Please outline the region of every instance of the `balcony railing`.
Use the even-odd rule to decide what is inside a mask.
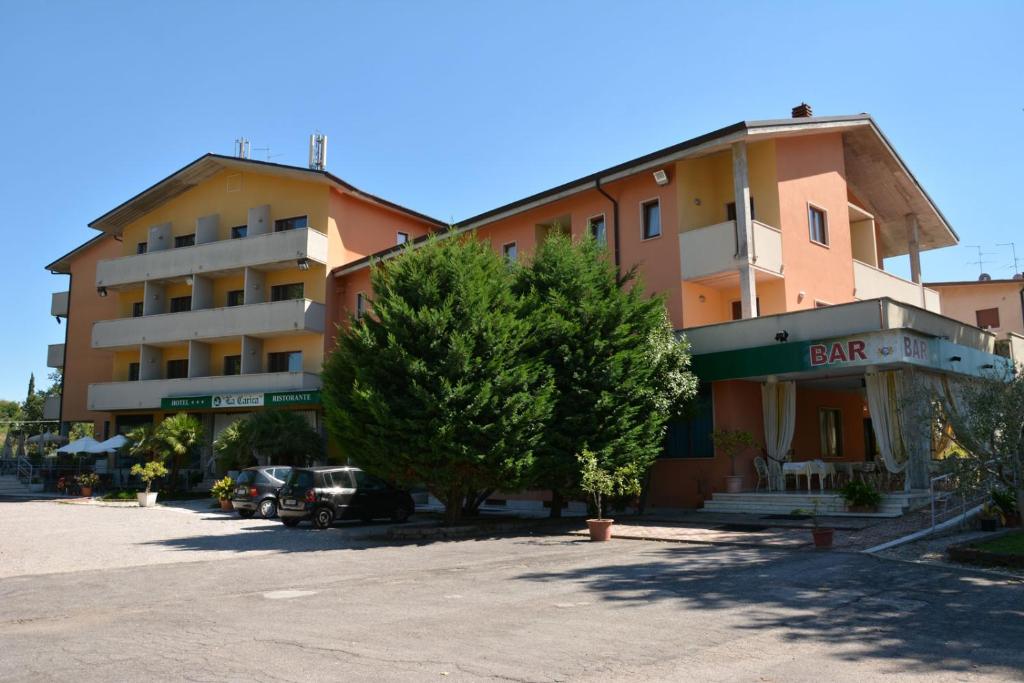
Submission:
[[[939,293],[857,260],[853,260],[855,299],[864,300],[886,297],[937,313],[941,312]]]
[[[50,315],[55,317],[58,316],[66,318],[68,316],[69,306],[69,293],[67,290],[62,292],[56,292],[51,294],[51,310]]]
[[[735,220],[683,232],[679,234],[682,279],[688,281],[698,280],[737,270],[743,263],[743,259],[737,256],[738,247]],[[777,275],[782,274],[782,242],[781,233],[778,229],[758,221],[753,221],[753,241],[750,251],[749,262],[760,270]]]
[[[274,302],[153,315],[95,322],[92,333],[92,347],[107,349],[127,348],[144,344],[160,344],[218,339],[251,335],[256,336],[303,332],[321,334],[325,328],[325,306],[304,298]]]
[[[298,261],[302,259],[321,264],[327,264],[327,235],[311,228],[302,228],[235,239],[223,240],[100,261],[97,265],[96,287],[111,287],[138,284],[150,280],[159,280],[238,270],[247,267],[257,267]]]
[[[148,410],[159,409],[163,398],[182,396],[211,395],[256,392],[311,391],[321,389],[321,380],[318,374],[299,372],[283,372],[200,377],[185,379],[170,379],[131,381],[91,384],[88,390],[89,411],[102,411],[138,409]]]
[[[49,344],[47,352],[47,367],[54,368],[63,368],[64,362],[65,345],[63,343],[59,344]]]

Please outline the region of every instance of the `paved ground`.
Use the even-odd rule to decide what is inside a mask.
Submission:
[[[0,504],[0,680],[161,680],[532,680],[868,681],[879,679],[937,681],[1024,680],[1024,584],[940,568],[887,561],[861,555],[773,547],[673,544],[622,540],[598,545],[567,535],[503,538],[397,546],[367,540],[367,527],[338,528],[324,533],[194,511],[91,508],[46,502]]]

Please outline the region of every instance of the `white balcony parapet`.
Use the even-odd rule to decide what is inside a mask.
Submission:
[[[855,292],[854,297],[859,300],[866,300],[886,297],[937,313],[941,312],[939,293],[915,283],[854,259],[853,264]]]
[[[736,228],[735,220],[687,231],[679,234],[682,279],[688,281],[697,280],[740,269],[744,259],[737,257]],[[753,226],[753,244],[748,262],[757,269],[777,275],[782,275],[783,263],[781,230],[755,220]]]
[[[304,259],[321,264],[327,264],[328,239],[325,234],[310,228],[304,228],[205,243],[187,247],[167,249],[101,261],[97,264],[96,287],[110,287],[137,284],[147,281],[186,277],[190,275],[223,272],[282,263]]]
[[[69,306],[69,291],[64,291],[62,292],[56,292],[51,294],[51,308],[50,315],[56,317],[58,316],[66,318],[68,316]]]
[[[61,397],[58,393],[53,395],[48,395],[45,399],[43,407],[43,420],[56,420],[60,418]]]
[[[320,376],[312,373],[296,372],[283,372],[200,377],[185,379],[145,380],[90,384],[88,391],[88,410],[101,411],[138,409],[149,410],[160,409],[162,399],[170,397],[212,395],[260,392],[314,391],[321,388]]]
[[[321,334],[325,328],[325,308],[323,304],[305,299],[294,299],[274,302],[153,315],[94,322],[92,333],[92,347],[107,349],[127,348],[144,344],[154,345],[177,342],[200,341],[243,336],[256,336],[303,332]]]
[[[47,352],[47,367],[54,368],[63,368],[64,362],[65,345],[63,343],[59,344],[49,344]]]

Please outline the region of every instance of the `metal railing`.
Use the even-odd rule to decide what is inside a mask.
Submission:
[[[990,498],[992,489],[996,486],[996,479],[986,470],[978,477],[964,477],[961,472],[953,471],[931,477],[929,483],[931,518],[931,525],[933,529],[940,523],[958,516],[962,517],[961,521],[965,521],[967,512]],[[955,510],[954,514],[949,514],[951,508]],[[985,463],[985,468],[992,463]],[[969,478],[974,481],[964,481]]]
[[[19,457],[17,461],[16,472],[16,477],[26,485],[31,483],[34,473],[34,467],[30,460],[24,457]]]

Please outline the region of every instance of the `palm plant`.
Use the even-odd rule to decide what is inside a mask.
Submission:
[[[171,460],[171,488],[176,488],[178,481],[178,472],[186,456],[202,443],[204,436],[204,430],[200,421],[196,418],[185,413],[180,413],[164,419],[156,428],[155,435],[162,447],[166,457]]]
[[[156,430],[154,424],[144,424],[130,431],[126,435],[131,444],[129,448],[129,453],[133,456],[143,458],[149,461],[162,460],[164,457],[162,446],[156,434]]]

